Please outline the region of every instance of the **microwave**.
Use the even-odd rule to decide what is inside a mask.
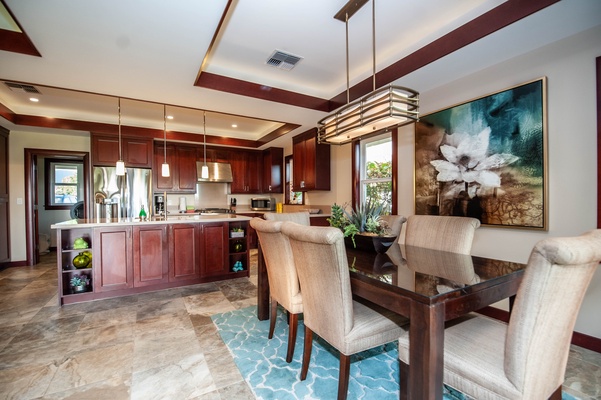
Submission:
[[[276,202],[275,198],[259,197],[255,198],[251,198],[251,210],[256,211],[274,211],[276,208]]]

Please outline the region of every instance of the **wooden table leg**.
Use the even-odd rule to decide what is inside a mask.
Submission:
[[[439,304],[432,306],[414,302],[411,306],[410,327],[409,384],[409,399],[435,400],[442,399],[443,385],[443,363],[444,341],[444,304]]]
[[[270,295],[268,278],[263,255],[260,243],[258,245],[258,267],[257,276],[258,280],[257,297],[257,315],[259,320],[265,320],[269,319],[269,311]]]

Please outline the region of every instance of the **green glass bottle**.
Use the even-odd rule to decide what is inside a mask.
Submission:
[[[147,215],[145,211],[144,207],[142,204],[141,209],[139,215],[140,220],[145,220],[147,216]]]

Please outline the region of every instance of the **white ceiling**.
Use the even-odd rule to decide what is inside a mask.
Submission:
[[[172,2],[161,0],[95,0],[77,1],[51,0],[3,0],[42,56],[38,57],[0,50],[0,80],[34,84],[41,92],[39,103],[30,103],[28,94],[10,90],[0,83],[0,103],[16,114],[59,118],[117,124],[117,97],[122,97],[122,124],[163,129],[163,103],[176,119],[168,122],[168,130],[202,133],[202,110],[207,110],[207,134],[256,140],[286,123],[301,125],[288,135],[295,135],[313,127],[325,112],[194,86],[205,56],[204,72],[301,94],[328,100],[346,90],[345,24],[332,18],[347,0],[234,0],[221,27],[220,21],[228,5],[228,0],[180,0]],[[601,0],[563,0],[401,78],[396,83],[423,92],[491,65],[601,24]],[[506,1],[501,0],[377,0],[376,5],[376,60],[379,71]],[[372,76],[372,2],[368,3],[348,21],[350,86]],[[275,49],[303,57],[293,70],[285,71],[266,65],[266,61]],[[19,129],[1,117],[0,124],[10,129]],[[217,30],[218,35],[212,48],[211,43]]]

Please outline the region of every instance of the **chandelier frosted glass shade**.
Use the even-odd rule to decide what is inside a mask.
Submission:
[[[417,121],[419,117],[419,93],[411,89],[393,85],[388,85],[369,94],[339,109],[333,114],[327,116],[318,122],[318,143],[335,144],[344,144],[362,136],[383,130],[408,124]]]

